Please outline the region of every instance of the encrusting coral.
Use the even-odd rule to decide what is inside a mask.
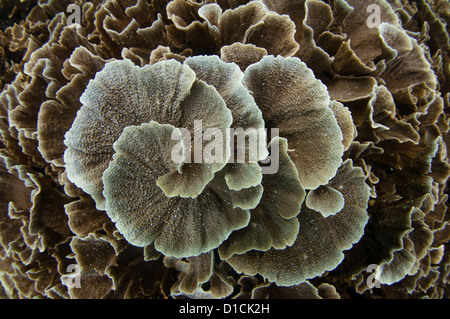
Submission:
[[[450,76],[449,1],[351,0],[206,0],[32,1],[0,1],[0,298],[334,298],[449,298],[450,229],[448,212]]]

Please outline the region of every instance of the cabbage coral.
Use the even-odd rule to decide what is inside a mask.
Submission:
[[[448,298],[450,225],[448,212],[450,75],[449,12],[448,1],[352,0],[215,0],[199,1],[190,0],[0,1],[0,298],[353,298]]]

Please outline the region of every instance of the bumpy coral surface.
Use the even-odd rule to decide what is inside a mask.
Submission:
[[[188,0],[0,1],[0,297],[11,298],[450,298],[450,214],[448,210],[450,82],[450,4],[444,0],[261,0]]]

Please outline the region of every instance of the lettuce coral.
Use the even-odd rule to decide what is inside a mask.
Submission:
[[[450,225],[448,211],[450,74],[449,1],[349,0],[202,0],[0,1],[0,297],[13,298],[315,298],[448,298]]]

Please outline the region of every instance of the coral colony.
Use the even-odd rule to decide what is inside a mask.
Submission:
[[[450,234],[448,203],[450,84],[450,2],[443,0],[322,0],[204,1],[188,0],[0,1],[0,298],[331,298],[449,298]],[[212,314],[214,309],[186,304],[182,311]]]

